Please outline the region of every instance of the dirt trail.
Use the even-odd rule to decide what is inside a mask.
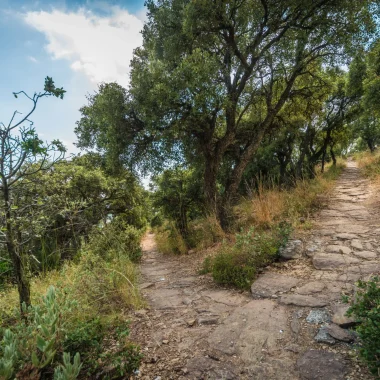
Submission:
[[[351,358],[351,350],[353,335],[338,326],[348,327],[352,321],[344,317],[345,305],[341,303],[341,294],[352,294],[355,281],[380,272],[380,235],[379,212],[370,193],[370,185],[360,174],[354,162],[349,161],[331,197],[323,201],[328,205],[315,217],[315,226],[311,232],[302,242],[290,243],[290,253],[294,247],[295,259],[269,267],[253,285],[251,292],[240,292],[217,287],[209,276],[200,276],[196,273],[201,256],[172,257],[164,256],[157,251],[153,235],[147,235],[143,245],[144,253],[141,268],[143,282],[141,288],[149,308],[136,312],[132,327],[132,339],[140,344],[144,353],[144,358],[138,378],[152,379],[246,379],[295,380],[299,379],[344,380],[371,379],[370,375]]]

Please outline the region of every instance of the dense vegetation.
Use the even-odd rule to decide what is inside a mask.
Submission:
[[[203,271],[212,273],[218,283],[247,287],[260,270],[274,260],[293,228],[309,228],[308,216],[318,205],[318,195],[331,189],[331,182],[339,173],[338,159],[356,151],[375,151],[380,141],[380,42],[378,32],[379,1],[323,0],[147,0],[148,18],[143,30],[143,45],[134,52],[128,90],[116,83],[100,83],[97,92],[88,96],[75,130],[83,154],[64,160],[65,148],[58,140],[46,145],[39,137],[30,118],[40,101],[49,97],[64,98],[65,89],[56,87],[51,77],[46,78],[43,91],[30,96],[22,91],[13,95],[28,97],[32,109],[20,118],[16,111],[9,123],[0,123],[1,244],[0,249],[0,320],[4,328],[0,360],[0,379],[17,377],[69,379],[96,376],[104,378],[128,377],[139,366],[140,352],[128,340],[128,310],[142,304],[136,287],[138,276],[135,264],[140,259],[140,240],[148,224],[156,229],[159,248],[165,252],[186,253],[212,246],[225,240],[205,262]],[[145,174],[151,175],[151,191],[144,190],[137,178]]]

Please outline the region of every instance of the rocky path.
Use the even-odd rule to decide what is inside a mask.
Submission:
[[[132,327],[132,339],[140,343],[145,356],[137,378],[148,379],[197,379],[344,380],[373,379],[352,357],[352,343],[355,337],[347,328],[354,322],[344,316],[346,307],[341,301],[342,294],[352,294],[355,281],[380,272],[380,211],[374,204],[371,196],[369,183],[361,177],[355,163],[351,161],[338,181],[333,195],[325,202],[326,206],[315,219],[315,227],[309,235],[301,241],[290,242],[286,254],[294,259],[268,267],[252,286],[251,293],[225,289],[215,286],[209,276],[198,276],[197,265],[201,260],[200,256],[174,257],[163,256],[156,249],[153,235],[148,235],[144,242],[144,255],[141,267],[143,282],[141,288],[148,305],[147,309],[136,311]]]

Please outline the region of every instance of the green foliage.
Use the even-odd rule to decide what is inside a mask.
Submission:
[[[349,316],[354,315],[360,324],[356,329],[360,338],[360,355],[367,364],[373,374],[380,378],[380,277],[375,277],[367,282],[361,281],[357,283],[358,290],[352,301],[352,303],[347,314]]]
[[[233,285],[239,288],[248,288],[261,269],[268,265],[276,259],[279,249],[286,244],[290,231],[290,227],[286,224],[282,224],[270,231],[257,231],[252,227],[247,231],[236,234],[236,242],[232,245],[224,243],[219,253],[213,258],[211,264],[209,257],[204,265],[204,270],[210,269],[214,279],[217,283],[224,284]]]
[[[3,334],[3,342],[1,350],[0,367],[6,379],[18,370],[22,371],[25,366],[30,365],[38,372],[42,371],[53,363],[56,357],[57,351],[61,349],[63,337],[67,327],[67,316],[76,305],[76,303],[70,301],[60,292],[51,286],[41,300],[41,303],[34,306],[29,306],[23,305],[23,319],[19,319],[17,323],[10,329],[6,329]],[[79,365],[78,359],[74,362]]]
[[[63,353],[63,364],[56,368],[54,372],[54,380],[76,380],[79,375],[81,369],[80,356],[78,352],[74,357],[73,363],[71,363],[71,358],[69,353]]]
[[[16,337],[10,330],[6,330],[4,333],[3,339],[1,343],[1,348],[2,356],[0,359],[0,378],[6,380],[11,379],[14,372],[18,358],[17,342]]]
[[[90,236],[90,240],[86,248],[95,254],[101,257],[106,261],[110,261],[116,257],[124,256],[128,257],[131,261],[136,262],[140,260],[142,253],[140,243],[142,235],[142,231],[132,226],[128,225],[119,219],[115,219],[106,224],[99,227],[95,227]]]

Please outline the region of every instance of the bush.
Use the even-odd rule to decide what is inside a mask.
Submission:
[[[267,231],[259,231],[251,228],[247,231],[236,235],[236,242],[232,245],[225,243],[222,247],[220,252],[212,259],[206,258],[207,262],[204,262],[203,271],[210,269],[214,279],[217,283],[231,285],[241,288],[248,288],[260,270],[276,259],[279,249],[286,244],[290,231],[289,225],[285,224],[281,224],[271,230]]]
[[[188,246],[176,227],[175,227],[173,223],[168,223],[156,230],[155,239],[157,246],[158,250],[164,254],[186,254],[188,251]]]
[[[360,347],[359,349],[360,355],[367,364],[371,372],[380,379],[380,277],[375,277],[368,282],[360,281],[357,283],[358,289],[352,304],[347,314],[350,316],[353,314],[360,324],[356,329],[360,338]]]
[[[127,256],[131,261],[136,262],[140,260],[142,253],[140,245],[142,230],[139,230],[116,219],[109,223],[103,226],[95,228],[90,235],[89,242],[86,246],[85,250],[90,250],[91,252],[107,261],[112,260],[121,256]]]
[[[19,378],[26,378],[27,375],[32,373],[39,378],[40,373],[47,373],[51,372],[51,365],[55,365],[56,353],[61,351],[63,337],[67,328],[67,324],[68,320],[67,316],[75,305],[67,299],[64,294],[58,291],[53,287],[49,287],[48,291],[39,304],[27,308],[23,304],[24,312],[24,319],[19,316],[18,323],[3,332],[3,339],[0,351],[0,378],[7,380],[13,378],[15,374]],[[78,356],[70,368],[66,368],[67,360],[61,370],[57,370],[57,378],[62,379],[75,379],[74,374],[80,371],[80,361]],[[71,378],[63,377],[66,369],[70,372]]]

